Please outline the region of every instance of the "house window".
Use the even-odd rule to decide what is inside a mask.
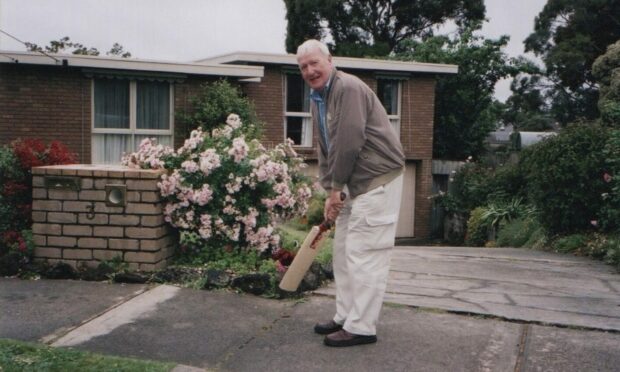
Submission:
[[[93,98],[92,159],[93,164],[119,164],[123,154],[135,151],[142,140],[147,137],[156,138],[158,143],[170,146],[173,142],[173,96],[171,83],[165,82],[141,81],[119,79],[94,79],[93,90]]]
[[[379,78],[377,81],[377,94],[387,113],[389,119],[397,134],[400,135],[400,90],[401,84],[399,80],[393,79],[387,79]]]
[[[310,110],[310,87],[305,83],[300,74],[290,73],[285,73],[285,113],[284,136],[293,140],[294,145],[302,147],[312,147],[312,120]]]

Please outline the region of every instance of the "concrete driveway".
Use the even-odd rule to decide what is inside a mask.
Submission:
[[[399,246],[394,250],[386,298],[388,302],[419,307],[441,309],[454,312],[495,316],[505,319],[565,326],[573,326],[601,330],[620,331],[620,275],[609,265],[586,258],[524,249],[502,248],[432,247],[415,247]],[[316,291],[321,294],[334,295],[333,284]]]
[[[620,365],[618,315],[620,277],[607,266],[584,259],[524,250],[420,247],[399,247],[395,250],[388,297],[378,325],[379,343],[344,349],[329,348],[322,345],[322,337],[312,332],[313,323],[333,316],[334,302],[327,287],[300,300],[279,301],[225,291],[203,291],[170,286],[128,285],[62,280],[26,280],[0,278],[0,337],[40,342],[59,347],[70,347],[107,354],[165,361],[212,371],[509,371],[618,371]],[[176,371],[194,370],[188,366]]]

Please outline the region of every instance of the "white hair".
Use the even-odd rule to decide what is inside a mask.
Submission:
[[[305,41],[305,42],[298,46],[296,56],[299,57],[313,51],[318,50],[326,56],[331,56],[329,50],[325,44],[317,40],[313,39],[310,39]]]

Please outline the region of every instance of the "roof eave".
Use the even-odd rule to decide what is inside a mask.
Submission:
[[[243,78],[262,78],[264,75],[264,69],[260,66],[210,64],[190,63],[179,63],[164,61],[113,58],[107,57],[82,56],[53,54],[48,56],[40,54],[21,52],[8,52],[0,51],[0,62],[9,63],[79,67],[122,70],[137,71],[149,71],[198,75],[206,75],[225,76]],[[2,57],[6,57],[7,61],[2,61]]]
[[[340,57],[333,57],[334,66],[341,68],[404,72],[421,73],[450,74],[454,74],[458,73],[458,65],[429,63],[396,61],[362,58]],[[243,52],[237,52],[196,61],[196,63],[215,63],[219,64],[238,63],[254,63],[288,65],[297,66],[296,56],[292,54],[276,54]]]

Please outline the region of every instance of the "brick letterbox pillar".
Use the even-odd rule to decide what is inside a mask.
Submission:
[[[33,199],[32,212],[35,247],[35,259],[47,261],[51,263],[62,261],[77,267],[81,265],[96,266],[100,261],[118,258],[129,264],[130,269],[150,271],[165,267],[173,253],[176,243],[171,229],[165,222],[163,216],[163,206],[157,186],[161,171],[134,169],[121,166],[75,165],[33,167]]]

